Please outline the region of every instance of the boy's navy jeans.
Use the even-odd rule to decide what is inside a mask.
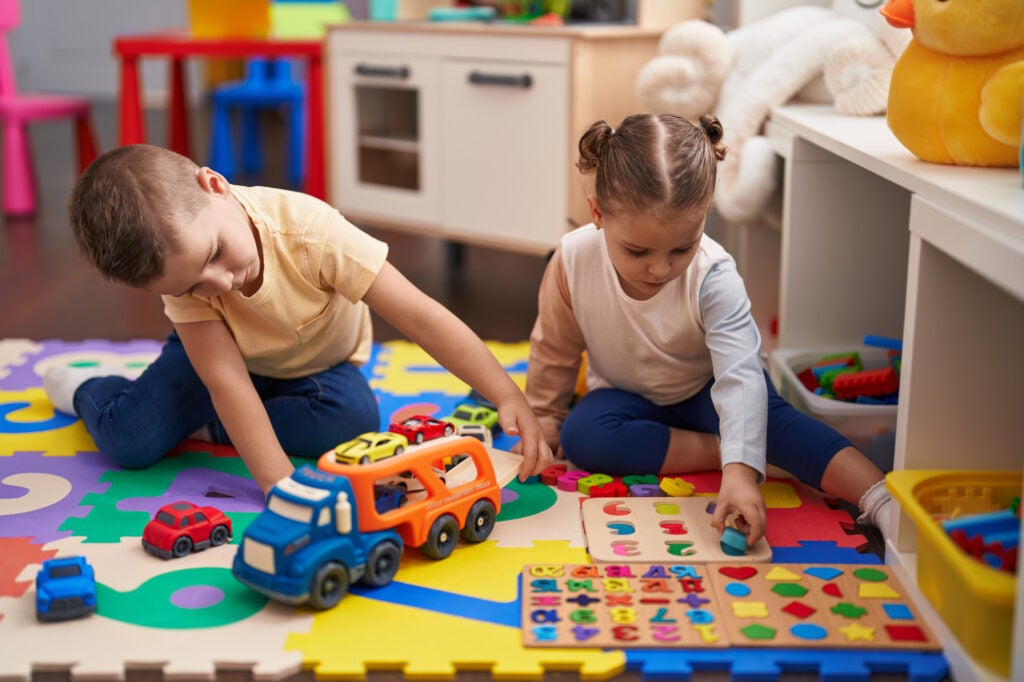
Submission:
[[[719,418],[711,398],[713,379],[693,397],[673,405],[659,406],[638,395],[617,389],[600,389],[589,392],[570,411],[561,429],[561,444],[569,460],[584,470],[612,475],[633,474],[656,474],[660,472],[668,449],[671,427],[719,435]],[[842,449],[851,445],[850,441],[829,426],[799,411],[778,395],[765,372],[768,401],[766,455],[767,462],[792,474],[806,484],[820,489],[821,478],[831,459]]]
[[[125,468],[149,467],[178,444],[202,427],[207,425],[214,443],[229,444],[230,440],[215,412],[210,395],[194,370],[176,333],[171,333],[156,360],[134,381],[119,376],[95,378],[84,382],[74,395],[74,407],[101,452]],[[255,375],[249,375],[262,400],[281,446],[288,455],[314,458],[341,443],[365,432],[380,430],[379,405],[366,380],[354,365],[344,362],[314,375],[296,379],[276,379]]]

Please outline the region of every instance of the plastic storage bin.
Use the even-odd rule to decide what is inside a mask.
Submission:
[[[853,403],[821,397],[806,389],[796,375],[830,353],[856,351],[860,353],[864,369],[879,369],[888,366],[888,357],[885,349],[853,346],[839,348],[811,349],[780,349],[771,354],[770,373],[780,395],[795,407],[827,424],[845,436],[864,454],[885,472],[892,471],[893,465],[897,411],[897,405],[873,405]]]
[[[1021,494],[1022,474],[1018,471],[943,471],[908,470],[889,473],[886,478],[887,486],[916,526],[918,587],[965,649],[978,663],[1004,676],[1010,673],[1011,634],[1013,629],[1015,596],[1015,575],[986,565],[962,551],[933,518],[933,514],[948,513],[955,505],[973,503],[987,496],[997,508],[1009,508],[1012,498]]]

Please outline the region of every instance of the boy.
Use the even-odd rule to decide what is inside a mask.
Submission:
[[[338,443],[380,427],[376,399],[356,366],[368,360],[371,341],[370,307],[464,381],[495,403],[504,432],[522,437],[523,479],[548,467],[552,457],[539,425],[521,392],[479,338],[453,314],[410,283],[386,260],[387,245],[358,230],[327,204],[306,195],[267,187],[232,187],[222,175],[169,150],[148,145],[132,145],[111,150],[92,163],[75,184],[69,204],[70,223],[81,250],[106,278],[161,295],[174,329],[157,359],[134,381],[92,369],[55,368],[44,377],[44,388],[57,410],[79,415],[101,451],[125,467],[147,467],[188,436],[234,445],[264,494],[293,468],[285,453],[314,458]]]

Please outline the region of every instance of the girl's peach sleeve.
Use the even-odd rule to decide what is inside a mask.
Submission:
[[[575,318],[566,274],[560,253],[557,249],[544,272],[538,295],[538,315],[530,337],[530,353],[526,383],[526,396],[544,431],[546,441],[555,450],[558,446],[558,436],[573,397],[585,347],[583,336]]]

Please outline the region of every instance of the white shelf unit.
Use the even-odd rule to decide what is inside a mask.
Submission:
[[[930,164],[917,160],[893,137],[883,117],[858,118],[839,115],[832,107],[795,105],[773,109],[769,129],[786,163],[781,234],[779,347],[856,344],[866,333],[902,337],[904,346],[894,469],[1024,470],[1024,413],[1020,398],[1024,377],[1024,235],[1024,193],[1021,175],[1016,169],[965,168]],[[914,597],[942,641],[955,680],[1003,680],[976,663],[918,592]],[[885,557],[907,584],[916,586],[916,529],[908,516],[897,513]],[[1011,680],[1024,679],[1024,598],[1018,588],[1012,638]]]

